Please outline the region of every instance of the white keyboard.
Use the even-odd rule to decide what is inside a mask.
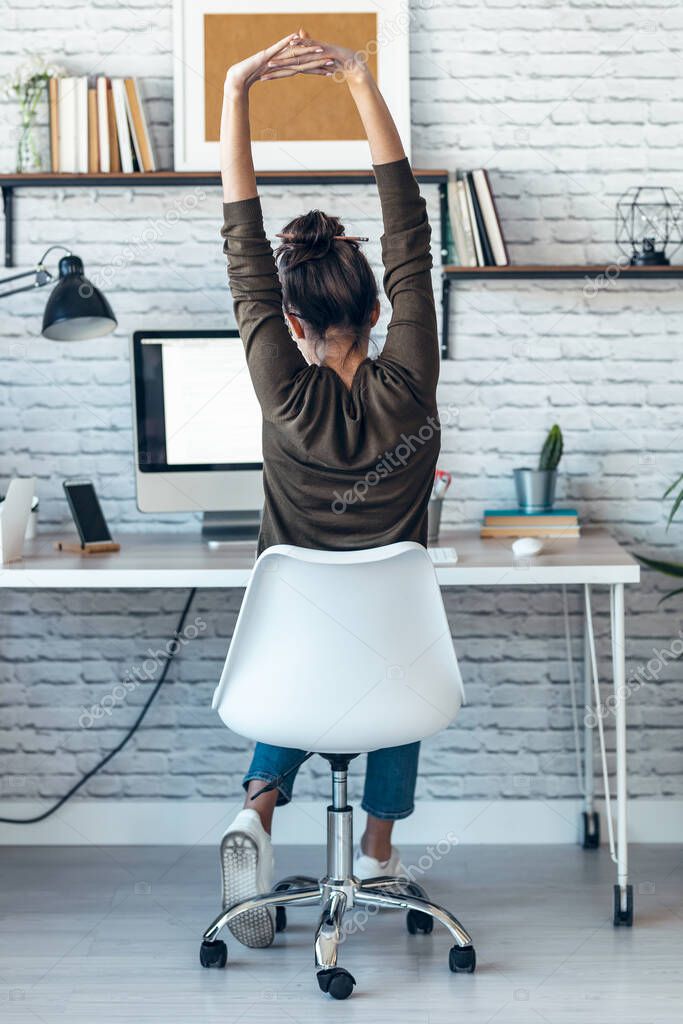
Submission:
[[[453,565],[457,563],[458,559],[457,553],[454,548],[436,547],[429,547],[428,552],[432,561],[435,566]]]

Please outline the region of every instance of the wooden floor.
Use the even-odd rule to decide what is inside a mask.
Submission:
[[[447,968],[448,936],[438,927],[431,936],[408,936],[402,914],[388,912],[367,921],[344,945],[341,962],[353,972],[359,985],[349,1001],[336,1003],[319,993],[312,968],[313,909],[290,911],[290,927],[269,950],[248,950],[231,940],[227,970],[203,970],[197,961],[201,933],[217,910],[217,856],[210,848],[0,848],[0,1019],[6,1024],[193,1022],[309,1024],[324,1020],[378,1024],[539,1024],[672,1024],[683,1019],[683,854],[681,847],[633,847],[632,855],[637,925],[631,930],[611,927],[612,866],[606,851],[590,852],[575,847],[456,847],[429,868],[424,849],[404,849],[404,862],[428,867],[420,880],[436,900],[448,904],[474,936],[479,966],[476,975],[451,975]],[[287,847],[278,853],[278,874],[320,873],[322,855],[319,849]]]

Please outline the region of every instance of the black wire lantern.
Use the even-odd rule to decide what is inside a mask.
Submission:
[[[667,187],[633,187],[625,192],[617,203],[616,220],[616,243],[633,266],[645,266],[670,265],[670,257],[683,243],[683,203],[675,189]]]

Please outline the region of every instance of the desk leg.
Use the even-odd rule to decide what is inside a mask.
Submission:
[[[613,584],[610,590],[610,605],[616,745],[617,845],[616,849],[617,883],[614,889],[614,924],[631,926],[633,922],[633,897],[632,886],[628,884],[627,809],[627,786],[626,701],[625,632],[624,584]]]
[[[597,710],[594,705],[593,681],[588,627],[587,620],[588,611],[586,610],[584,618],[584,651],[583,658],[584,680],[584,759],[583,770],[584,800],[582,845],[584,849],[597,849],[600,845],[600,818],[594,807],[595,782],[594,777],[594,734]],[[586,586],[590,595],[590,586]],[[596,714],[590,714],[593,709]]]

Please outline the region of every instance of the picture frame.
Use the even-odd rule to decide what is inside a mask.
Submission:
[[[407,0],[336,0],[330,12],[322,0],[174,0],[174,164],[177,171],[211,171],[220,167],[218,132],[225,74],[229,65],[303,25],[312,36],[317,32],[333,32],[341,43],[363,51],[398,127],[407,154],[410,158],[409,15]],[[290,171],[367,170],[371,162],[368,145],[353,102],[343,82],[320,76],[300,76],[255,84],[250,97],[254,163],[256,171]]]

